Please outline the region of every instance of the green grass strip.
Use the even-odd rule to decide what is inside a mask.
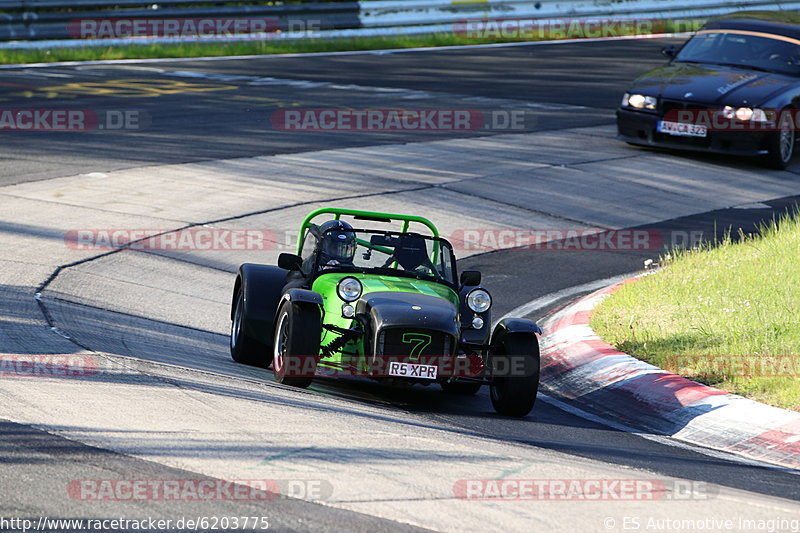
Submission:
[[[800,217],[794,214],[762,227],[759,234],[736,242],[728,236],[722,243],[693,250],[673,252],[661,258],[663,268],[657,273],[625,286],[601,303],[592,317],[591,325],[598,335],[619,349],[650,363],[703,383],[787,409],[800,410],[800,260]]]
[[[285,40],[267,39],[260,41],[252,41],[221,43],[217,42],[195,42],[191,43],[142,45],[132,44],[121,46],[97,47],[96,46],[24,50],[16,49],[0,49],[0,64],[16,64],[49,62],[127,59],[203,57],[238,55],[254,55],[392,49],[525,42],[536,40],[548,40],[560,35],[543,35],[541,39],[532,39],[529,34],[518,38],[493,38],[491,32],[487,32],[487,38],[471,38],[453,33],[441,33],[407,36],[383,36],[328,39],[305,39]],[[685,23],[680,26],[681,32],[695,29],[702,24],[702,20],[697,20],[690,29]],[[666,31],[678,30],[669,23],[661,27]]]

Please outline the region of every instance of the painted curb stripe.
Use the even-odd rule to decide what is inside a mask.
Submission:
[[[790,468],[800,468],[800,413],[762,404],[679,376],[653,366],[618,350],[598,337],[589,325],[594,308],[606,297],[628,283],[636,281],[639,277],[633,277],[603,288],[576,301],[541,322],[546,334],[542,339],[542,385],[549,395],[571,401],[583,409],[613,418],[637,429],[661,433],[689,443],[734,453],[753,459]]]

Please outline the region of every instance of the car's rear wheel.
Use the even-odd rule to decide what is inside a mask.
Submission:
[[[764,158],[765,165],[771,168],[781,170],[786,169],[795,155],[797,138],[796,137],[796,127],[786,114],[790,110],[785,110],[781,113],[781,117],[786,117],[779,120],[778,131],[772,135],[769,144],[768,153]]]
[[[540,369],[540,358],[538,340],[534,334],[510,334],[502,340],[501,345],[491,354],[490,359],[492,367],[492,378],[490,386],[490,397],[493,406],[498,413],[509,416],[519,417],[526,416],[533,408],[538,390]]]
[[[451,394],[464,395],[474,395],[479,391],[482,385],[481,383],[473,382],[442,382],[441,386],[444,392]]]
[[[266,367],[268,360],[268,347],[259,342],[255,339],[247,335],[245,326],[246,318],[243,291],[240,290],[235,300],[233,316],[231,324],[230,341],[230,351],[232,359],[238,363],[262,367]]]
[[[306,388],[311,384],[316,368],[320,345],[321,321],[319,309],[310,305],[302,305],[287,301],[282,304],[277,317],[274,339],[273,358],[273,368],[275,380],[280,383],[301,388]]]

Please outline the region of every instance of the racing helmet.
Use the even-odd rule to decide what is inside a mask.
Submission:
[[[330,220],[320,225],[319,230],[322,242],[320,247],[321,259],[323,263],[332,261],[336,261],[340,264],[352,264],[356,249],[356,238],[351,225],[346,222],[338,220]]]

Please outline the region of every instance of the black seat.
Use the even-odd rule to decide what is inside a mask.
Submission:
[[[398,244],[394,250],[393,256],[395,261],[405,270],[412,271],[423,265],[428,267],[430,262],[426,241],[420,237],[408,235],[402,235]]]

